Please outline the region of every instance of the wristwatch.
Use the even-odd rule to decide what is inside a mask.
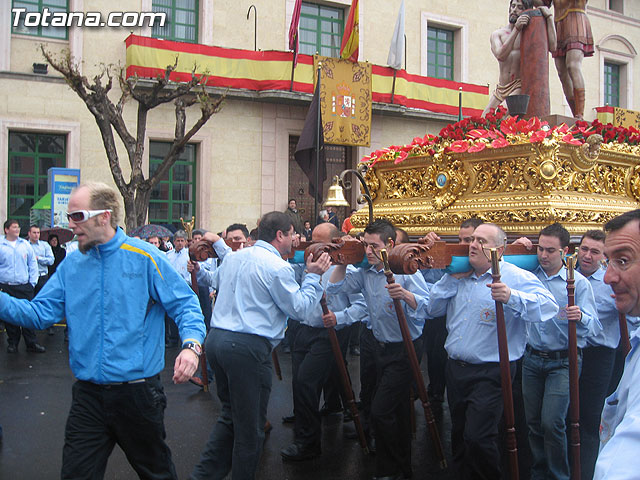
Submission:
[[[189,349],[193,351],[199,358],[202,353],[202,348],[200,344],[193,342],[185,342],[187,343],[183,344],[183,349]]]

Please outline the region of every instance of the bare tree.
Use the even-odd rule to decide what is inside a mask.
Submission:
[[[221,107],[225,95],[214,98],[205,91],[206,77],[195,76],[195,67],[189,82],[179,84],[168,79],[177,66],[177,57],[174,65],[167,66],[163,75],[156,76],[156,82],[151,89],[137,89],[138,77],[125,78],[122,67],[103,66],[99,74],[95,75],[91,82],[81,74],[68,51],[58,58],[41,45],[41,50],[45,58],[54,69],[62,74],[70,88],[78,94],[94,117],[99,128],[114,181],[124,200],[126,229],[129,231],[145,222],[152,189],[165,177],[189,141],[198,131]],[[154,174],[145,179],[142,164],[148,114],[151,109],[173,101],[175,108],[175,126],[174,139],[168,152]],[[124,106],[132,97],[138,104],[135,134],[131,133],[123,117]],[[124,144],[131,169],[128,183],[122,171],[113,131]],[[198,103],[202,114],[186,132],[186,108]],[[119,83],[121,94],[116,104],[109,97],[115,75]]]

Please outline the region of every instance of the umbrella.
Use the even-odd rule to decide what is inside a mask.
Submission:
[[[133,237],[137,236],[143,239],[146,239],[153,236],[162,237],[173,237],[173,233],[167,228],[160,225],[147,224],[136,228],[128,234]]]
[[[41,229],[40,239],[44,241],[48,241],[50,235],[58,235],[59,243],[62,244],[69,242],[74,236],[72,230],[60,227],[55,227],[53,228],[45,228]]]

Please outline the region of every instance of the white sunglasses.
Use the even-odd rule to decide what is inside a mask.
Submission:
[[[100,210],[79,210],[71,212],[67,212],[67,217],[69,221],[73,221],[75,223],[81,223],[85,222],[91,218],[106,212],[112,212],[112,209],[104,209]]]

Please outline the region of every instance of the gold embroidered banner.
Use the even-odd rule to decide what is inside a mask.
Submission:
[[[628,127],[632,126],[636,128],[640,125],[640,112],[611,106],[606,106],[604,107],[596,107],[597,117],[600,122],[604,124],[610,123],[614,126]]]
[[[320,101],[324,139],[325,143],[331,144],[370,147],[370,142],[372,107],[372,68],[371,64],[314,55],[314,71],[317,71],[318,62],[322,63]]]

